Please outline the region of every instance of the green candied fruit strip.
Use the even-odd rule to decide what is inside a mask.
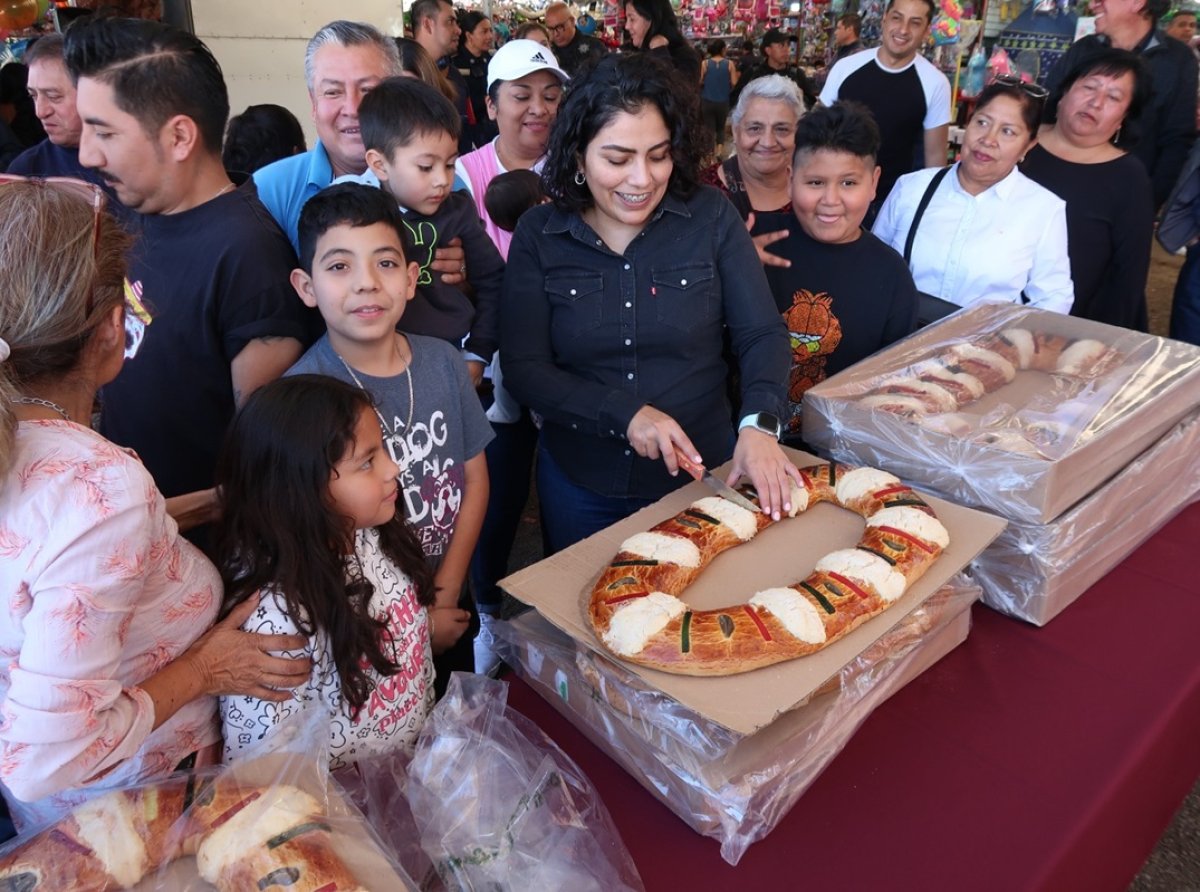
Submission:
[[[690,627],[693,615],[691,611],[687,611],[684,615],[681,628],[681,652],[687,654],[690,650]]]
[[[885,561],[892,566],[896,566],[896,560],[881,552],[867,546],[859,545],[855,548],[874,555]]]
[[[657,566],[660,561],[649,559],[638,559],[636,560],[629,560],[615,561],[610,564],[611,567],[646,566]]]
[[[268,849],[272,849],[282,845],[300,835],[317,830],[321,830],[327,832],[332,832],[332,828],[328,823],[316,821],[301,824],[275,836],[268,840],[266,844]]]
[[[831,615],[835,613],[836,609],[817,588],[805,581],[803,581],[798,584],[812,595],[826,612]]]
[[[639,582],[635,577],[629,576],[625,576],[615,581],[607,586],[608,591],[630,584],[635,584]]]
[[[689,509],[682,513],[714,525],[718,525],[721,521],[709,515],[694,509]]]
[[[908,499],[900,499],[882,502],[885,507],[899,507],[903,506],[924,507],[928,507],[928,503],[921,499],[917,498],[910,498]]]

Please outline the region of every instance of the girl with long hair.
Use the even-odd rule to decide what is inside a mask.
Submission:
[[[329,377],[297,374],[271,383],[255,393],[235,418],[217,471],[224,512],[217,557],[225,586],[227,611],[258,593],[260,606],[243,626],[251,631],[282,630],[308,637],[303,653],[313,660],[313,673],[288,702],[276,705],[249,696],[221,699],[226,761],[270,733],[279,722],[301,709],[322,708],[330,713],[330,767],[341,768],[365,756],[411,747],[434,702],[430,607],[434,598],[433,581],[419,542],[397,509],[397,467],[383,447],[376,408],[363,390]]]

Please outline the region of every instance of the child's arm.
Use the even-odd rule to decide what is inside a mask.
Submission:
[[[465,477],[462,504],[448,545],[439,568],[435,575],[435,608],[457,608],[459,598],[479,535],[487,505],[489,493],[489,483],[485,454],[480,452],[465,462],[464,469]]]
[[[490,362],[499,340],[500,297],[504,279],[505,263],[479,219],[473,203],[464,198],[460,203],[463,207],[458,223],[466,254],[469,282],[474,291],[475,315],[464,347],[466,351]]]

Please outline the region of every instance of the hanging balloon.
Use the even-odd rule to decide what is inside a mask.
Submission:
[[[45,17],[49,11],[51,0],[37,0],[38,14],[38,18],[39,20]]]
[[[38,0],[0,0],[0,29],[6,29],[17,30],[29,27],[39,19],[39,5]]]

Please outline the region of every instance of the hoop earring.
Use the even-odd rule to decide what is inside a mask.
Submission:
[[[574,176],[574,181],[575,185],[582,187],[586,182],[586,175],[582,170],[578,170]]]

